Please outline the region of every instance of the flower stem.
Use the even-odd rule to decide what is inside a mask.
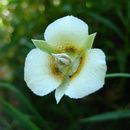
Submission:
[[[130,73],[109,73],[111,74],[106,74],[106,78],[114,78],[119,77],[130,78]]]

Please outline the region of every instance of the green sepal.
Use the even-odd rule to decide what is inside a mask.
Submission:
[[[58,52],[50,45],[45,41],[43,40],[32,39],[32,41],[34,44],[36,48],[38,48],[43,51],[49,54],[56,53]]]
[[[92,33],[94,34],[88,35],[86,42],[84,46],[84,50],[89,49],[91,49],[96,35],[98,33]]]

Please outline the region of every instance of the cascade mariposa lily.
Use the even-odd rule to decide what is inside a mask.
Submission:
[[[48,26],[45,31],[44,36],[45,40],[38,40],[34,39],[32,40],[36,48],[31,50],[27,56],[25,62],[24,74],[24,78],[26,82],[28,87],[36,94],[40,96],[43,96],[55,90],[55,96],[57,104],[65,94],[70,97],[76,99],[84,97],[98,90],[103,87],[107,68],[106,65],[105,55],[101,49],[92,49],[93,42],[96,35],[96,33],[89,35],[88,32],[88,25],[81,20],[73,16],[66,16],[55,21]]]

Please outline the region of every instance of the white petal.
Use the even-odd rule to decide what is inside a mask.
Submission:
[[[47,94],[54,90],[54,89],[58,87],[61,82],[62,81],[58,81],[60,80],[54,78],[54,77],[51,73],[51,71],[49,67],[49,61],[48,54],[45,53],[38,49],[34,49],[30,51],[26,58],[24,72],[24,78],[26,82],[28,87],[36,94],[40,96],[46,95]]]
[[[55,47],[58,44],[62,45],[67,44],[75,44],[79,46],[83,46],[82,45],[85,41],[87,37],[88,33],[88,25],[86,23],[79,19],[73,16],[68,16],[61,18],[57,20],[52,23],[46,28],[44,36],[46,41],[50,44],[54,45]]]
[[[106,71],[107,69],[106,65],[105,56],[102,50],[98,49],[89,49],[88,52],[85,60],[86,60],[82,69],[78,76],[70,82],[70,85],[68,87],[66,93],[65,91],[65,95],[67,95],[72,98],[81,98],[90,94],[98,90],[103,87],[105,78]]]
[[[57,104],[58,104],[61,99],[64,95],[67,88],[67,86],[60,86],[62,87],[58,87],[55,92],[55,97]]]

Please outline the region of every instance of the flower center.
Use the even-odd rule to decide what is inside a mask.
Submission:
[[[60,65],[69,65],[72,61],[70,57],[66,54],[64,53],[60,53],[62,54],[52,54],[52,55],[58,63]]]
[[[72,79],[77,76],[77,75],[80,71],[82,67],[84,59],[85,56],[81,56],[79,59],[75,60],[75,58],[77,55],[79,51],[80,50],[77,50],[73,47],[72,46],[70,51],[70,48],[66,48],[63,50],[62,51],[62,52],[66,52],[67,53],[51,54],[50,59],[50,65],[52,74],[59,79],[63,79],[63,78],[67,72],[69,67],[70,67],[71,63],[73,63],[74,60],[74,64],[71,66],[69,75],[70,79]]]

